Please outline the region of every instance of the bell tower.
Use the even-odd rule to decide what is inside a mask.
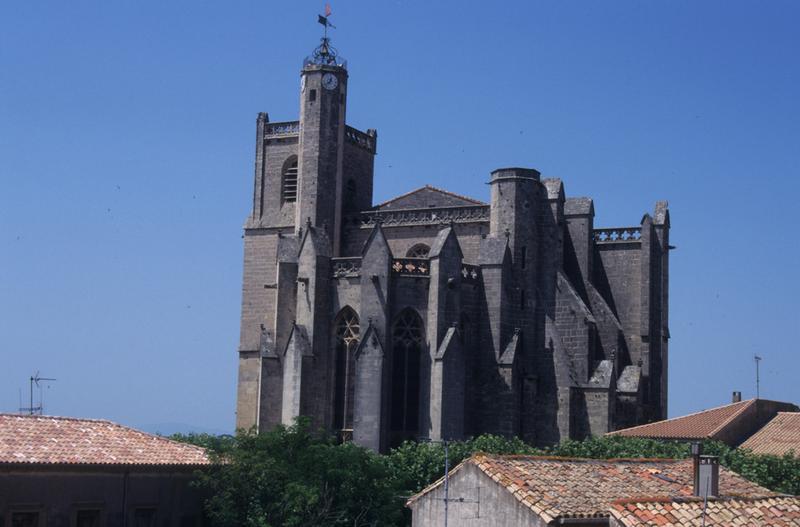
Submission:
[[[298,203],[296,208],[295,225],[298,230],[309,224],[324,231],[329,238],[334,256],[340,255],[340,246],[345,128],[346,97],[348,76],[345,63],[330,44],[329,38],[325,36],[311,57],[306,58],[301,74],[300,117],[298,153]]]

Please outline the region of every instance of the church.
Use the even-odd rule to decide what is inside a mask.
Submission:
[[[488,433],[519,437],[540,446],[570,438],[579,439],[667,417],[669,211],[662,200],[634,226],[596,229],[592,198],[566,196],[564,184],[531,168],[499,168],[488,176],[490,195],[488,203],[427,185],[379,204],[373,203],[373,169],[379,135],[373,128],[364,132],[346,124],[348,70],[326,36],[301,70],[299,121],[270,122],[267,113],[258,113],[252,210],[244,225],[244,260],[238,380],[237,428],[267,430],[301,416],[346,440],[383,452],[405,440],[452,440]]]

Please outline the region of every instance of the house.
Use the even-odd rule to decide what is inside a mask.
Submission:
[[[750,450],[756,454],[768,454],[782,456],[790,452],[800,458],[800,412],[779,412],[776,416],[757,432],[741,444],[741,448]]]
[[[662,527],[666,526],[689,527],[716,526],[779,527],[800,527],[800,499],[792,496],[777,496],[765,498],[743,498],[711,499],[706,502],[698,498],[675,500],[635,500],[615,502],[611,508],[610,527]]]
[[[734,393],[734,403],[691,414],[615,431],[606,435],[684,441],[693,441],[714,440],[723,442],[732,447],[739,446],[780,412],[799,412],[800,408],[793,404],[762,399],[738,400]]]
[[[412,511],[412,527],[437,527],[445,525],[445,510],[450,525],[469,527],[552,526],[556,525],[589,526],[612,526],[612,506],[620,500],[638,499],[644,501],[655,498],[684,499],[700,493],[702,485],[695,485],[695,471],[692,460],[638,459],[605,460],[476,454],[463,462],[450,472],[446,486],[443,478],[408,500],[407,505]],[[706,488],[718,488],[718,495],[757,498],[774,497],[774,493],[716,465],[711,475],[713,483]],[[698,479],[702,473],[702,469],[698,469]]]
[[[210,461],[204,449],[142,432],[105,420],[29,415],[0,414],[0,526],[17,527],[156,527],[191,527],[200,525],[202,518],[202,497],[200,491],[190,486],[195,470],[209,465]]]

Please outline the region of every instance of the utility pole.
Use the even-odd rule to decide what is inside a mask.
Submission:
[[[449,458],[448,443],[445,439],[443,443],[445,455],[445,462],[444,491],[445,495],[444,500],[444,527],[447,527],[448,523],[449,494]]]

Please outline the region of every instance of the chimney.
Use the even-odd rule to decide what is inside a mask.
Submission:
[[[719,458],[716,456],[708,456],[700,455],[698,460],[695,465],[696,466],[694,495],[700,497],[706,498],[712,496],[716,497],[719,496]]]
[[[741,402],[741,392],[739,391],[734,391],[732,395],[732,403],[736,403]]]

